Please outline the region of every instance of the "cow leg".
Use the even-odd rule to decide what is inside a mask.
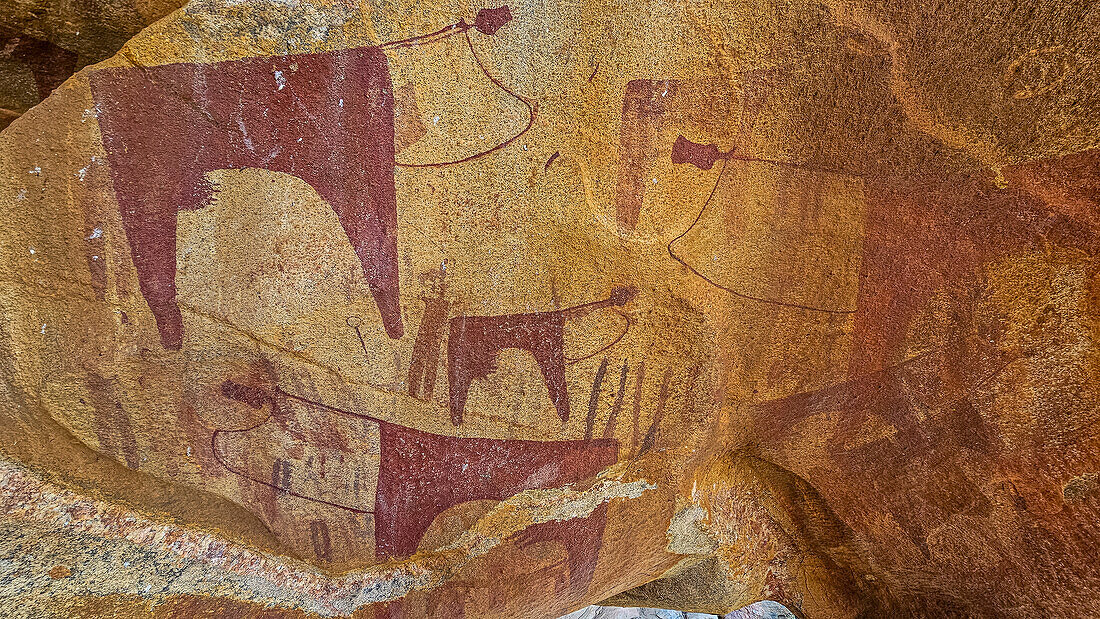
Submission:
[[[566,383],[563,332],[563,315],[559,312],[547,313],[546,323],[542,331],[540,340],[531,342],[530,351],[534,357],[544,378],[551,400],[554,404],[559,416],[563,422],[568,421],[570,412],[569,403],[569,395]]]
[[[159,196],[151,196],[147,201],[142,199],[133,200],[136,204],[122,205],[121,215],[141,291],[156,321],[162,344],[168,350],[179,350],[182,345],[182,315],[177,303],[176,274],[176,208],[169,200]]]
[[[450,414],[452,423],[457,426],[461,423],[469,389],[475,376],[486,371],[486,368],[477,368],[477,358],[473,347],[491,348],[493,344],[485,341],[465,329],[465,320],[460,317],[451,320],[447,346],[447,362]]]

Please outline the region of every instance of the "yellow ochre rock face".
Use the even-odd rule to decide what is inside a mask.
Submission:
[[[52,48],[82,49],[64,7],[19,8],[5,18],[19,34],[0,56],[0,71],[14,74],[0,145],[0,603],[6,616],[555,617],[589,604],[650,605],[721,614],[770,598],[806,617],[1085,617],[1100,600],[1095,560],[1100,484],[1096,252],[1100,250],[1099,13],[1088,3],[681,2],[488,4],[287,0],[193,0],[130,38],[113,57],[80,70],[29,111],[22,111],[65,77],[63,58],[72,71],[104,50],[71,58]],[[143,24],[173,10],[173,2],[112,3],[89,23]]]

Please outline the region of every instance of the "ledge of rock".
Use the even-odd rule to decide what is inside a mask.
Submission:
[[[0,222],[0,608],[5,616],[479,618],[612,616],[594,604],[738,617],[789,610],[795,617],[1078,617],[1092,612],[1100,596],[1095,556],[1100,492],[1100,279],[1100,97],[1097,93],[1099,13],[1088,2],[996,4],[954,0],[933,6],[851,2],[482,4],[313,0],[118,0],[72,5],[42,1],[0,11]]]

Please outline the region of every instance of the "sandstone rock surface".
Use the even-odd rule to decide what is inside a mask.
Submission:
[[[1098,604],[1099,378],[1100,142],[1100,10],[1090,2],[700,2],[476,4],[395,0],[195,0],[133,36],[112,58],[82,69],[0,133],[0,610],[9,616],[556,617],[595,603],[724,614],[760,600],[776,600],[800,617],[1081,617]],[[149,21],[173,7],[150,2],[134,9]]]

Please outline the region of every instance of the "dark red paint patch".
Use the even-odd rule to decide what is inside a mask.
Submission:
[[[512,20],[512,17],[509,6],[506,5],[501,7],[492,9],[482,9],[476,14],[474,25],[476,29],[484,34],[491,35]]]
[[[444,326],[451,305],[444,295],[445,284],[441,274],[438,272],[427,279],[436,281],[438,289],[423,296],[424,310],[414,343],[407,379],[409,395],[425,400],[431,400],[434,390],[438,363],[444,335]]]
[[[718,159],[729,159],[732,152],[721,152],[715,144],[702,144],[691,141],[680,135],[674,143],[671,153],[671,161],[675,164],[689,163],[703,170],[710,170]]]
[[[399,305],[396,253],[396,201],[394,183],[394,97],[386,57],[377,47],[366,47],[325,53],[239,60],[208,64],[188,63],[136,68],[113,68],[92,73],[90,81],[119,206],[141,290],[155,317],[164,347],[177,350],[182,345],[182,318],[176,302],[176,224],[178,210],[203,208],[211,196],[205,173],[221,169],[260,168],[294,175],[310,184],[334,209],[359,259],[389,337],[400,338],[403,331]]]
[[[558,441],[509,440],[444,436],[398,425],[372,416],[340,409],[278,390],[271,413],[256,425],[240,430],[217,429],[211,436],[211,449],[217,462],[229,471],[279,493],[357,513],[374,513],[376,555],[380,558],[401,558],[414,554],[424,534],[437,515],[456,505],[473,500],[503,500],[527,489],[556,487],[585,480],[617,461],[618,444],[614,439]],[[267,423],[287,398],[340,415],[354,417],[378,424],[381,449],[374,512],[300,493],[292,487],[290,462],[274,460],[270,481],[230,466],[219,448],[219,435],[251,433]],[[587,517],[540,524],[528,528],[518,540],[536,541],[556,539],[567,548],[572,583],[587,583],[592,574],[603,533],[605,510],[600,508]],[[223,385],[223,394],[238,401],[257,400],[254,392],[228,380]],[[347,451],[347,445],[332,445],[336,449]],[[241,454],[243,462],[248,460],[247,454]]]
[[[911,178],[864,177],[867,210],[858,309],[855,317],[849,381],[758,405],[750,417],[759,421],[751,441],[762,446],[762,455],[810,480],[847,526],[885,552],[883,564],[939,566],[933,535],[958,516],[988,518],[993,509],[1015,511],[1030,530],[1045,532],[1041,551],[1034,543],[1006,544],[994,533],[975,542],[998,547],[1014,563],[1047,567],[1073,553],[1074,543],[1049,531],[1080,531],[1092,522],[1065,508],[1041,514],[1027,504],[1069,478],[1062,460],[1055,464],[1043,454],[1073,455],[1084,471],[1096,449],[1054,425],[1037,425],[1026,445],[1012,445],[988,412],[997,377],[1017,361],[1034,367],[1049,363],[1050,350],[1036,343],[1017,347],[1000,318],[980,310],[993,284],[987,274],[990,266],[1019,255],[1058,255],[1050,248],[1073,249],[1080,256],[1096,256],[1100,239],[1092,224],[1090,188],[1094,184],[1100,159],[1088,152],[1067,157],[1029,162],[1006,171],[1010,186],[999,189],[987,175]],[[786,456],[779,447],[794,433],[804,431],[803,420],[826,415],[834,425],[822,452],[829,460]],[[943,344],[912,357],[917,322],[934,300],[950,331]],[[954,582],[982,582],[986,567],[960,563],[941,573]],[[865,427],[870,422],[892,427],[892,434],[875,438]]]
[[[267,400],[266,392],[259,388],[243,384],[230,380],[224,380],[221,386],[221,391],[224,396],[230,399],[244,403],[255,409],[260,409]]]
[[[32,73],[40,100],[45,99],[72,74],[77,70],[80,58],[77,54],[47,41],[22,35],[13,37],[0,37],[0,48],[13,60],[25,63]]]
[[[643,202],[645,186],[644,179],[650,167],[659,154],[654,143],[659,131],[664,124],[670,99],[675,97],[680,88],[680,80],[653,80],[638,79],[628,82],[623,101],[620,137],[620,160],[615,199],[617,222],[623,230],[632,230],[636,227]]]
[[[449,437],[383,422],[380,426],[381,459],[375,507],[376,552],[378,557],[406,557],[414,554],[424,533],[437,515],[454,505],[475,500],[503,500],[526,489],[554,487],[585,480],[617,460],[617,441],[604,439],[588,441],[536,441]],[[528,535],[561,540],[580,564],[571,572],[591,575],[603,525],[602,513],[585,518],[539,525],[528,530]],[[596,542],[577,543],[595,535]]]
[[[601,504],[587,518],[575,518],[558,522],[551,521],[529,527],[517,537],[517,545],[525,546],[548,541],[559,541],[565,546],[567,553],[567,561],[569,572],[569,585],[581,593],[585,591],[594,574],[599,550],[602,546],[602,536],[606,520],[607,504]]]
[[[1042,159],[1004,168],[1003,172],[1011,187],[1018,187],[1038,198],[1052,210],[1094,228],[1100,226],[1100,149],[1092,149],[1055,158]]]

